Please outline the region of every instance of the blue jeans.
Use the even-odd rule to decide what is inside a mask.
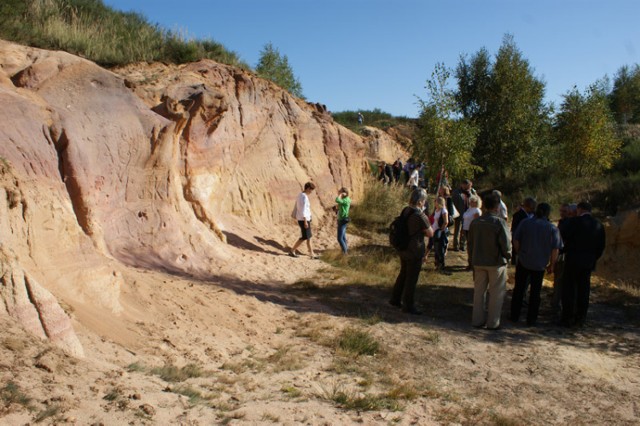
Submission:
[[[337,234],[337,238],[338,242],[339,243],[343,253],[346,254],[348,251],[348,247],[346,237],[346,230],[348,222],[349,221],[343,220],[338,220]]]
[[[443,231],[440,229],[436,230],[433,238],[434,248],[434,256],[436,261],[440,267],[445,267],[445,257],[448,244],[448,238],[449,232],[448,228]]]

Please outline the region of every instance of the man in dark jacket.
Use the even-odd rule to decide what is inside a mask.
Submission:
[[[459,187],[452,191],[451,197],[453,204],[460,215],[454,219],[453,248],[454,251],[460,250],[465,252],[466,244],[466,238],[464,232],[462,232],[462,226],[463,216],[469,205],[469,200],[472,195],[476,195],[475,189],[473,189],[471,180],[466,179],[461,182]]]
[[[605,233],[604,228],[600,221],[593,217],[591,213],[592,207],[589,202],[582,202],[577,205],[577,217],[571,218],[562,223],[560,230],[564,244],[565,266],[563,278],[562,301],[562,324],[566,326],[583,326],[586,319],[589,302],[591,273],[595,268],[597,260],[601,257],[605,246]]]

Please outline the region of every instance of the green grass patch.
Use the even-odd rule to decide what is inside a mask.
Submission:
[[[333,403],[340,408],[347,410],[366,411],[384,410],[397,411],[403,409],[402,405],[398,399],[394,399],[384,394],[380,395],[344,390],[339,386],[335,386],[330,390],[323,393],[320,397]]]
[[[210,399],[205,397],[204,397],[202,393],[198,390],[192,387],[188,386],[178,386],[170,389],[171,392],[185,396],[189,398],[189,403],[192,405],[196,405],[204,400]]]
[[[292,385],[283,385],[280,390],[286,397],[293,399],[298,398],[302,396],[302,392],[299,389]]]
[[[342,332],[337,339],[337,345],[339,349],[347,353],[359,356],[364,355],[373,356],[380,352],[380,344],[366,331],[351,327],[350,327],[342,331]]]
[[[17,404],[22,406],[30,410],[34,410],[31,404],[32,398],[28,397],[20,388],[17,384],[10,380],[0,391],[0,399],[4,403],[5,407],[9,407],[13,404]]]
[[[3,0],[0,10],[0,38],[31,46],[54,50],[62,50],[81,56],[105,66],[121,65],[143,61],[159,61],[175,63],[185,63],[207,58],[223,63],[249,69],[248,65],[242,61],[236,53],[227,49],[221,44],[209,39],[196,39],[188,36],[185,31],[170,31],[149,22],[145,16],[135,12],[122,12],[106,5],[100,0]]]
[[[377,182],[373,177],[366,182],[363,197],[359,200],[354,200],[350,210],[351,223],[349,228],[352,232],[354,231],[367,234],[367,231],[378,231],[382,229],[386,230],[395,217],[399,214],[404,206],[406,206],[409,198],[409,191],[403,187],[392,185],[383,185]]]
[[[115,401],[121,398],[123,395],[121,390],[117,388],[114,388],[108,392],[103,398],[104,400],[109,401]]]
[[[299,355],[293,352],[291,346],[284,346],[279,348],[271,355],[265,361],[270,364],[274,372],[290,371],[302,369],[304,365]]]
[[[179,367],[172,365],[166,365],[162,367],[158,367],[150,369],[150,373],[159,377],[163,380],[169,382],[181,382],[191,378],[203,377],[206,373],[199,367],[193,364],[189,364],[183,367]]]

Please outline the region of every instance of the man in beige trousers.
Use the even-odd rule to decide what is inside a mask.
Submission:
[[[505,220],[499,216],[500,198],[495,192],[490,192],[483,196],[483,215],[473,221],[470,227],[468,237],[468,249],[469,259],[474,271],[474,297],[472,323],[474,327],[485,327],[493,331],[499,328],[503,301],[506,292],[507,270],[507,265],[512,254],[510,233]]]

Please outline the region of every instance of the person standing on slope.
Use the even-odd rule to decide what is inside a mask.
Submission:
[[[338,208],[337,223],[337,239],[342,251],[345,256],[348,252],[348,246],[346,238],[346,233],[347,225],[350,220],[349,213],[351,202],[348,191],[344,186],[338,191],[338,195],[335,200]]]

